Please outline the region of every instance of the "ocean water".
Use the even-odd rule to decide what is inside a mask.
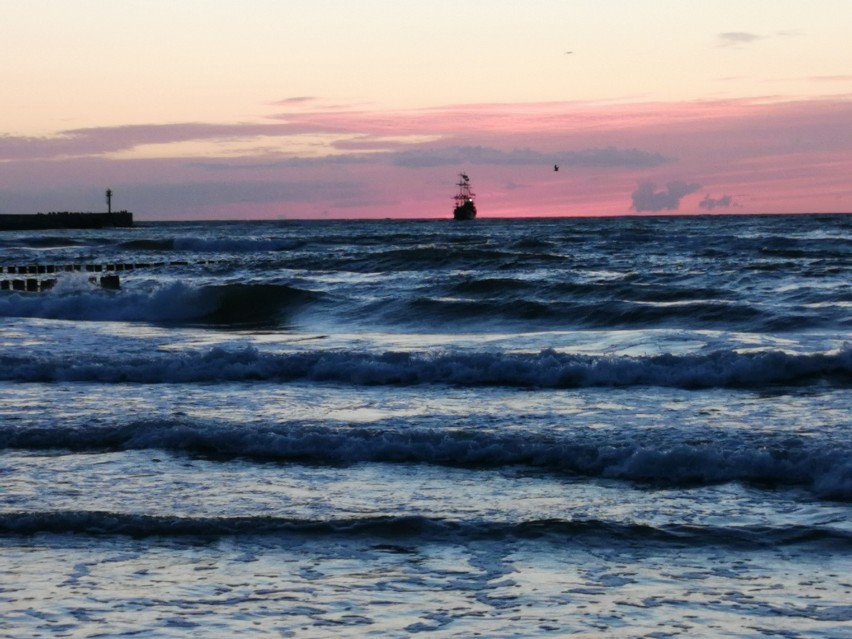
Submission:
[[[0,637],[851,637],[852,617],[852,216],[803,215],[593,219],[367,221],[139,224],[135,229],[0,233],[0,279],[19,279],[10,266],[49,265],[58,273],[25,276],[57,281],[47,292],[0,291]],[[90,283],[98,269],[119,269],[120,290],[105,290]]]

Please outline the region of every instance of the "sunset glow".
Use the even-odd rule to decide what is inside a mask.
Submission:
[[[845,68],[852,52],[844,25],[852,24],[852,4],[836,0],[739,3],[725,0],[706,6],[663,0],[627,2],[487,2],[411,4],[320,2],[295,8],[266,0],[188,2],[88,0],[72,3],[35,0],[25,4],[5,2],[1,76],[6,104],[0,132],[0,213],[96,208],[104,188],[112,187],[118,206],[136,211],[139,219],[375,217],[448,217],[456,172],[466,169],[476,184],[481,217],[686,213],[844,212],[852,210],[852,79]]]

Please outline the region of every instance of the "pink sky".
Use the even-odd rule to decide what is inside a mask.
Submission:
[[[392,111],[324,107],[321,100],[282,101],[265,122],[242,124],[183,123],[72,129],[47,137],[0,137],[0,188],[7,212],[98,208],[106,185],[114,189],[116,204],[142,212],[142,219],[370,217],[448,217],[456,173],[463,169],[471,175],[482,214],[490,216],[618,215],[642,212],[740,212],[744,213],[845,212],[852,208],[852,100],[837,98],[794,101],[763,99],[620,104],[563,103],[466,105]],[[297,146],[298,153],[281,152]]]
[[[4,8],[5,37],[0,40],[0,75],[5,112],[0,124],[0,213],[103,209],[105,188],[114,190],[113,206],[134,211],[139,220],[253,218],[450,217],[457,173],[470,174],[481,217],[649,214],[852,212],[852,47],[848,34],[852,5],[846,0],[773,0],[771,12],[765,4],[726,0],[698,4],[680,0],[576,1],[533,0],[522,6],[511,0],[434,1],[426,4],[331,0],[311,4],[258,0],[189,0],[179,5],[168,0],[78,0],[73,3],[33,0]]]

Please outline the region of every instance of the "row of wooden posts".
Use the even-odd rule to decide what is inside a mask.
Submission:
[[[18,265],[8,266],[0,266],[0,273],[17,274],[49,274],[67,272],[82,272],[127,271],[138,269],[171,266],[186,266],[189,262],[181,261],[172,261],[168,262],[138,263],[85,264],[47,265],[42,264],[22,266]]]
[[[20,279],[0,280],[0,291],[43,292],[51,289],[57,284],[57,279],[53,278],[46,279],[32,278]],[[116,290],[120,288],[120,279],[118,275],[112,274],[98,277],[90,277],[89,282],[102,288],[107,289]]]
[[[168,262],[135,263],[83,264],[48,265],[39,264],[0,266],[0,274],[33,276],[76,272],[99,273],[110,273],[106,275],[89,277],[89,282],[106,289],[120,289],[120,277],[114,273],[143,269],[173,266],[187,266],[190,262],[182,261],[170,261]],[[56,285],[57,278],[28,277],[26,278],[10,278],[0,279],[0,291],[40,292],[49,290]]]
[[[120,289],[120,277],[115,273],[135,270],[175,266],[189,266],[189,261],[163,261],[161,262],[138,263],[78,264],[51,265],[39,264],[0,266],[0,274],[37,276],[41,275],[77,272],[98,273],[108,273],[104,275],[89,277],[89,282],[107,289]],[[23,279],[19,278],[10,278],[0,279],[0,291],[14,291],[37,292],[49,290],[56,285],[57,278],[28,277]],[[197,263],[204,265],[215,264],[216,260],[205,260]]]
[[[79,272],[97,273],[110,272],[114,274],[88,277],[88,281],[92,284],[105,289],[116,290],[120,289],[120,277],[114,273],[118,271],[128,271],[137,268],[149,268],[153,266],[164,266],[168,263],[147,264],[111,263],[109,264],[77,264],[51,265],[39,264],[0,266],[0,273],[5,273],[11,275],[40,275]],[[0,291],[41,292],[52,289],[57,283],[57,278],[26,277],[28,278],[9,278],[0,280]]]

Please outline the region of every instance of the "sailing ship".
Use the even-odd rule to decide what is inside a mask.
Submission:
[[[477,212],[474,202],[475,195],[471,190],[469,179],[467,173],[459,173],[459,180],[456,184],[458,191],[454,197],[455,202],[455,206],[453,214],[455,220],[470,220],[476,218]]]

